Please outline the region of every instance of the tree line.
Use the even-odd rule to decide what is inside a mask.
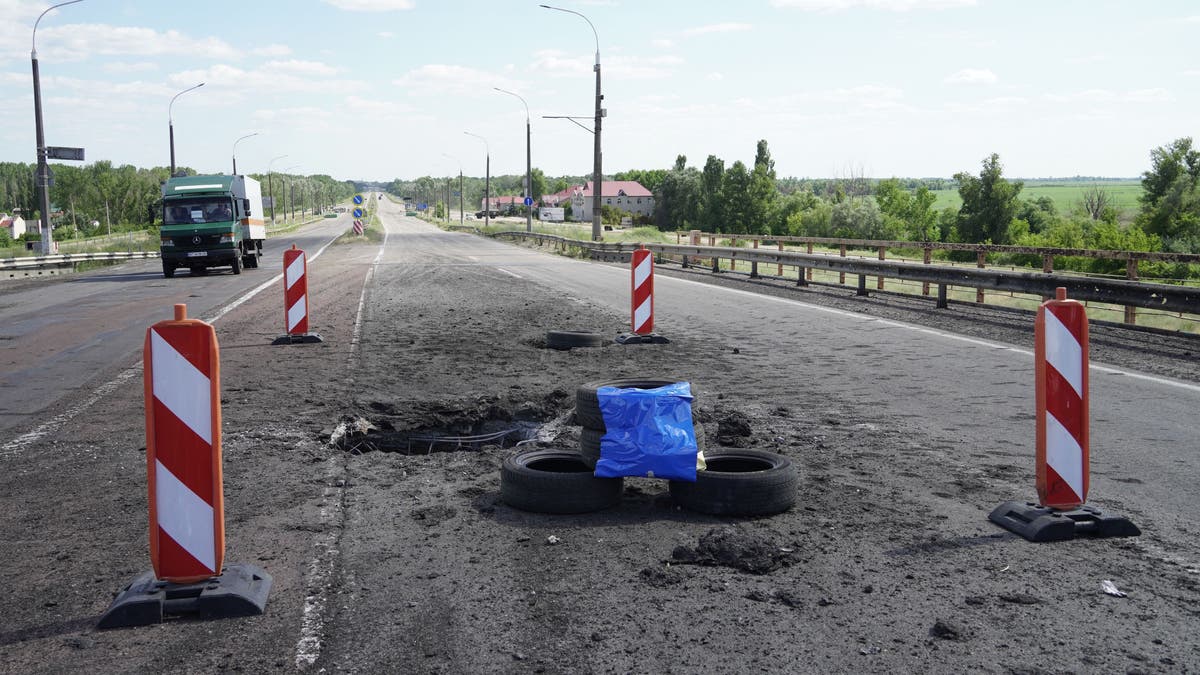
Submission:
[[[138,229],[150,229],[161,222],[161,187],[171,173],[167,167],[140,168],[130,165],[114,166],[110,161],[102,160],[83,166],[52,164],[53,184],[50,188],[51,218],[55,239],[72,239]],[[267,174],[249,174],[261,183],[264,197],[274,196],[276,216],[281,219],[294,207],[296,213],[309,213],[349,198],[356,188],[352,182],[336,180],[326,175],[303,176],[274,173],[269,180]],[[40,219],[38,199],[34,180],[35,164],[0,162],[0,212],[20,215],[26,220],[29,233],[25,239],[41,239],[37,224]],[[7,231],[0,229],[0,245],[7,245]],[[176,170],[187,175],[196,175],[195,170],[184,167]]]

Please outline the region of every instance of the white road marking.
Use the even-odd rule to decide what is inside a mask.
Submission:
[[[0,447],[0,457],[17,455],[33,443],[58,431],[61,427],[108,395],[115,391],[133,377],[142,372],[143,362],[139,359],[134,365],[117,375],[114,379],[99,386],[92,395],[78,405],[59,414],[30,431],[17,437]],[[206,320],[210,324],[214,323],[229,312],[243,304],[267,288],[279,282],[284,276],[280,273],[227,305]],[[332,238],[312,257],[313,261],[333,243]]]
[[[303,670],[317,661],[323,648],[322,641],[328,603],[327,592],[341,551],[337,544],[337,537],[342,528],[341,517],[345,482],[339,482],[336,489],[331,484],[323,491],[320,515],[322,524],[327,526],[326,532],[314,538],[313,547],[316,553],[309,562],[305,578],[306,595],[302,613],[300,636],[296,644],[295,666]],[[360,341],[362,320],[367,290],[387,246],[388,230],[384,225],[384,239],[366,274],[358,303],[351,340],[349,361],[352,365],[356,357]],[[338,507],[336,516],[330,512],[329,504],[336,500]],[[332,471],[328,477],[330,484],[334,482]]]
[[[515,278],[519,279],[523,279],[523,277],[515,273],[500,267],[497,267],[496,269]]]

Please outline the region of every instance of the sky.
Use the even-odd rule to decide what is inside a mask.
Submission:
[[[550,177],[591,174],[597,40],[605,108],[601,137],[605,175],[632,169],[670,169],[678,155],[701,168],[709,155],[752,165],[758,140],[767,140],[779,177],[949,177],[961,170],[977,174],[985,157],[998,152],[1007,177],[1138,176],[1150,167],[1150,150],[1200,131],[1200,1],[1172,0],[556,0],[580,16],[517,0],[209,0],[200,3],[154,0],[86,0],[47,12],[35,32],[47,145],[86,148],[86,159],[145,167],[170,165],[169,126],[173,121],[177,164],[205,173],[231,172],[235,145],[239,172],[284,171],[372,181],[458,174],[482,176],[489,156],[492,175],[525,173],[527,108],[514,93],[528,103],[533,165]],[[0,161],[36,162],[31,45],[34,23],[50,1],[0,0]],[[586,127],[544,116],[577,116]]]

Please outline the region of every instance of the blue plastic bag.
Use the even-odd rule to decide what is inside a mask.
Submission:
[[[596,477],[648,477],[695,482],[698,450],[691,412],[692,397],[689,382],[679,382],[654,389],[603,387],[597,389],[597,396],[606,429],[600,445],[600,455],[595,468]]]

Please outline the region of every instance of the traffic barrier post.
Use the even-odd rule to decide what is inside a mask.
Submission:
[[[150,552],[152,570],[139,576],[120,593],[98,624],[102,628],[160,623],[166,613],[220,617],[262,614],[271,585],[271,576],[255,565],[224,565],[224,530],[219,355],[215,329],[204,321],[187,318],[185,304],[174,306],[174,319],[156,323],[147,330],[143,351]]]
[[[1066,289],[1056,288],[1056,297],[1041,303],[1035,322],[1035,454],[1037,503],[1004,502],[990,513],[990,520],[1032,541],[1060,541],[1084,534],[1099,536],[1137,536],[1141,531],[1127,519],[1085,506],[1090,482],[1088,321],[1084,304],[1066,298]]]
[[[670,341],[653,332],[654,322],[653,257],[650,251],[643,245],[640,249],[633,251],[631,258],[631,333],[623,334],[615,340],[621,344],[666,343]]]
[[[319,334],[309,332],[309,309],[307,281],[307,264],[305,252],[294,245],[284,252],[283,263],[285,334],[274,340],[273,344],[318,343],[324,341]]]

